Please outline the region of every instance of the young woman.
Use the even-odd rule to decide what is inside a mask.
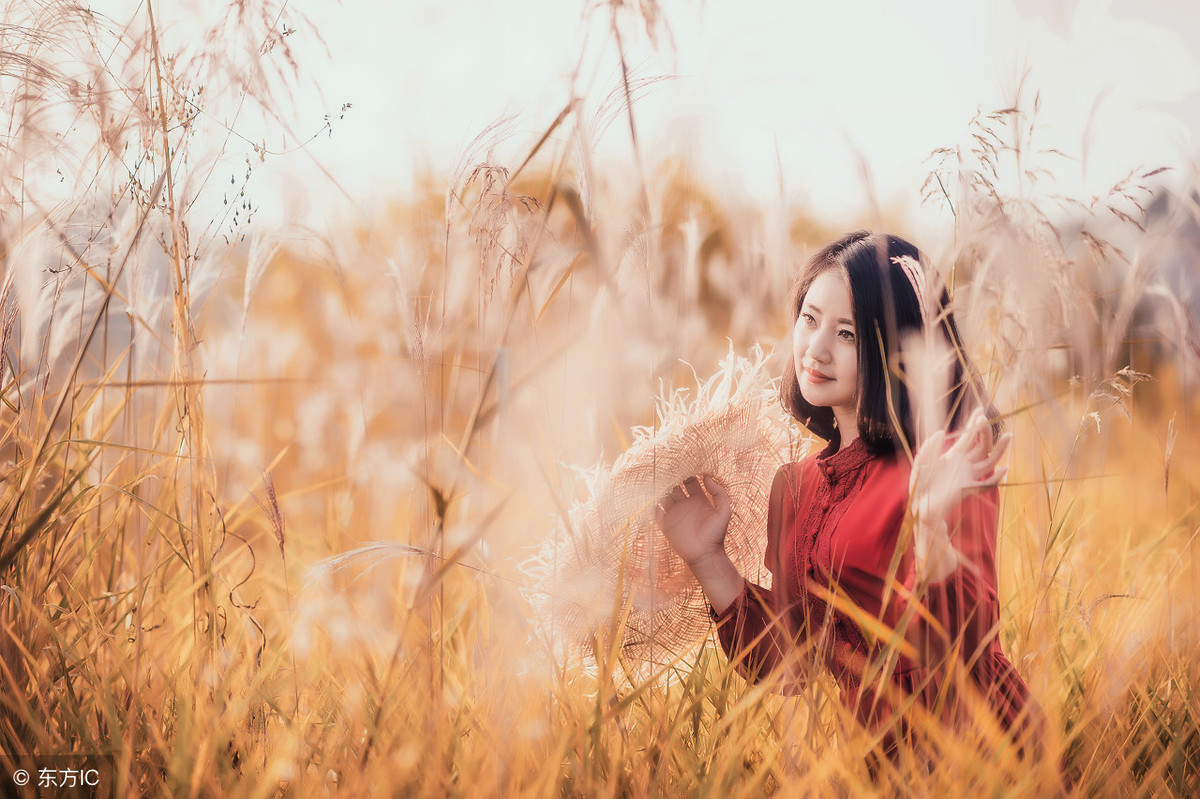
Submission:
[[[929,712],[957,725],[975,709],[987,708],[1002,729],[1014,734],[1029,726],[1028,689],[1000,648],[995,558],[1001,458],[1008,444],[964,350],[944,291],[928,297],[921,253],[902,238],[859,231],[821,248],[806,264],[794,289],[792,357],[783,374],[781,398],[790,414],[829,444],[820,454],[779,469],[770,495],[766,565],[773,577],[770,590],[743,579],[725,552],[723,543],[731,515],[728,497],[718,482],[706,475],[690,478],[662,498],[657,513],[666,537],[697,578],[711,605],[722,647],[744,675],[755,680],[783,670],[785,690],[802,686],[811,668],[828,668],[839,683],[842,697],[863,724],[880,731],[890,748],[907,729],[906,715]],[[900,344],[928,335],[938,336],[958,356],[948,365],[947,430],[929,435],[917,451],[914,401]]]

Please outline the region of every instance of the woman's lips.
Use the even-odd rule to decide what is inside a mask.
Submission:
[[[814,369],[806,368],[804,371],[811,382],[818,383],[829,382],[832,378]]]

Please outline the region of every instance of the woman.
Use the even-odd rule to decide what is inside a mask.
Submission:
[[[793,293],[793,355],[783,374],[782,401],[793,417],[830,443],[820,454],[782,467],[775,476],[769,505],[766,565],[773,577],[770,590],[749,582],[738,573],[722,546],[732,511],[725,491],[710,475],[691,477],[663,498],[656,513],[667,538],[700,583],[711,605],[722,646],[743,674],[754,680],[782,671],[786,688],[797,688],[815,665],[828,668],[839,683],[844,701],[867,728],[881,731],[889,749],[908,728],[904,714],[926,710],[953,724],[963,723],[972,706],[988,707],[1004,730],[1018,734],[1032,713],[1026,686],[999,647],[995,554],[999,484],[1005,472],[996,468],[1010,437],[996,437],[999,426],[962,347],[945,291],[928,297],[920,251],[901,238],[860,231],[846,235],[817,252],[803,269]],[[922,341],[935,336],[958,356],[948,363],[947,432],[930,434],[913,461],[907,454],[917,447],[914,400],[899,345]]]

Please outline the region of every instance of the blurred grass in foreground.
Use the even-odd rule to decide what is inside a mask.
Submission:
[[[1068,208],[1034,180],[1007,189],[1000,177],[1037,157],[1026,137],[1033,113],[1022,104],[971,123],[977,148],[944,155],[935,171],[956,240],[933,257],[952,281],[966,331],[1016,435],[1001,531],[1003,641],[1050,717],[1046,760],[1024,764],[1003,747],[985,759],[986,729],[955,736],[925,724],[936,758],[904,754],[872,778],[864,756],[873,747],[820,677],[800,697],[782,698],[734,677],[711,644],[660,665],[657,680],[632,680],[603,629],[591,652],[563,658],[532,610],[529,560],[582,490],[575,469],[617,456],[632,425],[651,423],[657,382],[686,383],[692,363],[702,376],[727,349],[787,340],[784,295],[806,250],[832,236],[799,207],[740,203],[677,160],[648,161],[645,180],[571,156],[597,120],[585,103],[568,103],[512,165],[488,161],[489,130],[459,170],[346,231],[274,230],[235,248],[218,244],[228,222],[193,217],[188,199],[216,189],[201,158],[184,159],[201,102],[187,71],[159,57],[150,20],[143,40],[123,39],[122,61],[95,65],[103,79],[129,88],[125,116],[97,115],[64,156],[108,166],[44,206],[5,193],[0,534],[0,753],[100,753],[116,759],[120,792],[181,795],[549,795],[1048,794],[1057,788],[1059,753],[1082,795],[1193,795],[1200,787],[1196,548],[1198,517],[1195,337],[1177,269],[1195,199],[1162,200],[1153,214],[1137,173],[1093,207]],[[33,132],[5,146],[10,174],[49,145]],[[45,103],[61,112],[60,75],[36,73]],[[67,108],[93,112],[98,101],[65,93]],[[221,62],[202,48],[197,61],[222,77]]]

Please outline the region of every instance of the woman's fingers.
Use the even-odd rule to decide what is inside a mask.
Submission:
[[[680,484],[686,497],[690,499],[697,497],[703,497],[707,499],[699,482],[694,475],[683,480]]]
[[[969,418],[950,451],[958,453],[975,462],[982,462],[993,458],[997,461],[1006,449],[1011,438],[1008,433],[996,439],[991,422],[983,412],[977,410]]]
[[[968,427],[963,436],[967,442],[968,450],[973,457],[986,456],[993,446],[993,432],[986,416],[982,410],[977,409],[971,416]]]
[[[979,464],[979,469],[983,474],[987,474],[994,469],[1008,451],[1008,445],[1013,443],[1013,437],[1012,433],[1004,433],[1000,438],[996,440],[996,445],[991,447],[991,452]]]
[[[708,493],[714,498],[728,500],[728,495],[723,486],[711,475],[704,475],[703,478],[705,487]]]
[[[1012,437],[1007,433],[999,438],[989,452],[981,452],[979,457],[974,464],[974,473],[980,477],[984,477],[994,472],[996,468],[1005,455]]]
[[[927,438],[918,453],[918,458],[924,456],[923,460],[933,460],[942,455],[946,449],[945,443],[948,438],[944,430],[938,430]]]
[[[730,504],[728,494],[722,485],[713,477],[709,475],[705,475],[703,479],[703,484],[712,502],[713,508],[721,510],[729,508]]]
[[[963,457],[969,460],[977,459],[980,452],[991,444],[984,437],[990,437],[990,429],[986,424],[986,418],[977,411],[971,415],[946,454]]]
[[[711,507],[717,507],[721,501],[728,502],[727,494],[717,481],[709,475],[692,475],[677,484],[658,501],[655,513],[656,517],[664,516],[676,504],[697,496],[703,497]]]
[[[692,476],[685,480],[685,485],[688,489],[690,494],[694,496],[698,493],[703,495],[711,507],[715,508],[719,506],[718,492],[723,495],[724,491],[709,474]]]
[[[1006,476],[1008,472],[1007,467],[1002,467],[963,486],[964,497],[990,489],[1000,484]]]

